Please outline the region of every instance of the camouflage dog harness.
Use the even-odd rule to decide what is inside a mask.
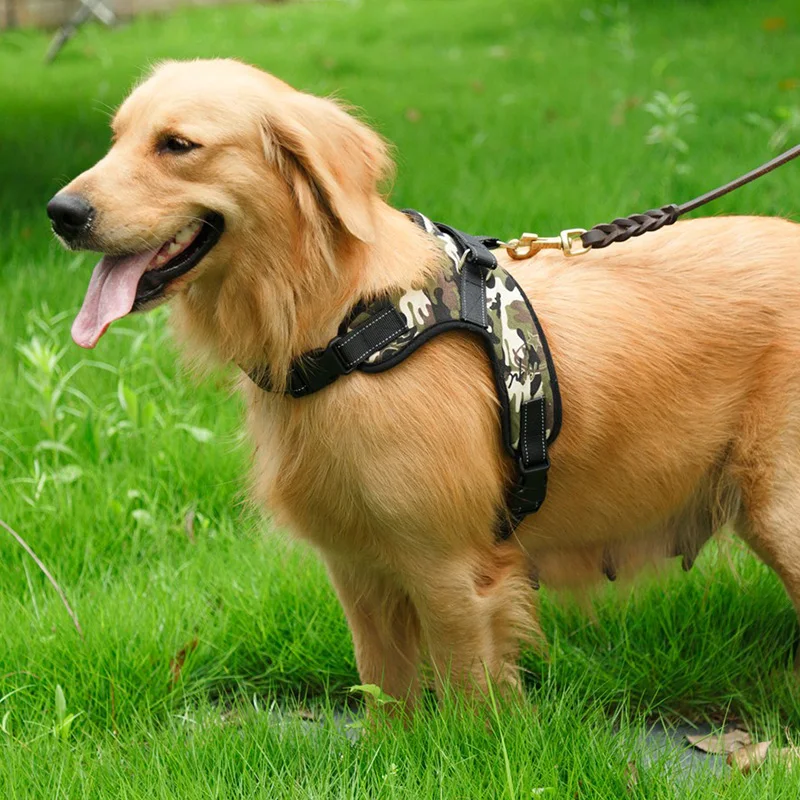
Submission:
[[[358,304],[341,324],[338,335],[324,348],[306,353],[294,361],[284,392],[298,398],[321,390],[339,377],[356,369],[373,374],[397,365],[432,337],[450,330],[468,330],[481,336],[491,361],[500,408],[502,435],[506,451],[516,462],[517,474],[507,493],[507,507],[499,518],[499,535],[506,539],[525,516],[538,510],[545,498],[548,466],[547,447],[557,436],[561,421],[561,406],[557,380],[545,337],[529,301],[512,276],[498,264],[491,250],[499,246],[498,239],[470,236],[445,225],[435,224],[414,210],[405,212],[414,222],[440,241],[444,253],[443,268],[416,289],[399,289],[384,297]],[[281,391],[270,384],[268,373],[252,372],[250,377],[264,390]]]

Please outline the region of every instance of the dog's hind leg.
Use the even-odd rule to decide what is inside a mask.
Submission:
[[[800,495],[800,485],[790,493],[777,493],[767,505],[748,508],[737,525],[737,531],[759,557],[774,570],[781,580],[794,606],[796,612],[800,617]],[[795,670],[800,673],[800,646],[795,653]],[[800,482],[800,470],[797,475]]]
[[[800,397],[800,380],[786,378],[787,371],[773,369],[773,385],[766,384],[744,424],[742,438],[735,453],[733,466],[741,491],[743,504],[736,525],[737,531],[763,561],[775,571],[781,580],[800,617],[800,409],[794,408],[791,397]],[[800,649],[795,660],[795,668],[800,670]]]
[[[745,507],[736,525],[737,531],[753,550],[780,578],[799,617],[800,615],[800,452],[793,472],[795,485],[781,484],[786,478],[778,480],[768,493],[757,485],[750,487],[744,491]],[[800,672],[800,647],[795,654],[795,670]]]
[[[380,686],[385,693],[404,702],[407,710],[412,713],[419,693],[419,623],[415,609],[408,596],[391,578],[358,565],[333,559],[326,559],[329,574],[346,616],[351,630],[359,675],[362,683]]]

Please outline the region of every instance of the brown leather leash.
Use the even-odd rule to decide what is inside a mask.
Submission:
[[[558,237],[540,237],[536,234],[526,232],[516,239],[500,243],[512,258],[519,260],[530,258],[543,249],[561,249],[565,256],[572,257],[587,253],[591,249],[600,249],[660,229],[677,221],[681,216],[717,199],[776,169],[800,155],[800,143],[775,158],[731,182],[680,205],[671,204],[639,214],[617,219],[610,223],[599,224],[588,230],[575,228],[563,230]]]

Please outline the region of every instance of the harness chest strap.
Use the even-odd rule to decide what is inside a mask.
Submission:
[[[395,366],[432,337],[449,330],[468,330],[481,336],[493,367],[505,448],[517,465],[517,475],[507,494],[507,513],[501,516],[499,534],[505,539],[526,515],[537,511],[545,499],[548,467],[547,446],[556,438],[560,426],[561,412],[557,379],[544,336],[530,303],[512,276],[499,266],[490,248],[499,246],[496,239],[469,236],[446,225],[433,223],[418,212],[406,211],[414,222],[440,240],[446,258],[442,270],[419,289],[399,290],[382,299],[356,307],[342,323],[338,334],[326,347],[306,353],[294,362],[284,392],[297,398],[312,394],[356,369],[366,372],[379,372]],[[265,370],[249,375],[263,390],[282,391],[273,387]]]

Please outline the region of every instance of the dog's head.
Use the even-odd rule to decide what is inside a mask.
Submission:
[[[207,306],[224,291],[245,291],[253,282],[254,260],[278,282],[281,270],[297,269],[306,254],[335,272],[336,251],[344,244],[373,239],[379,182],[390,166],[383,140],[332,101],[301,93],[266,73],[235,61],[166,62],[130,94],[113,119],[113,145],[105,157],[59,192],[47,206],[54,231],[68,247],[104,253],[92,275],[83,306],[73,326],[73,339],[82,347],[94,347],[111,322],[135,310],[149,308],[174,295],[203,297]]]

